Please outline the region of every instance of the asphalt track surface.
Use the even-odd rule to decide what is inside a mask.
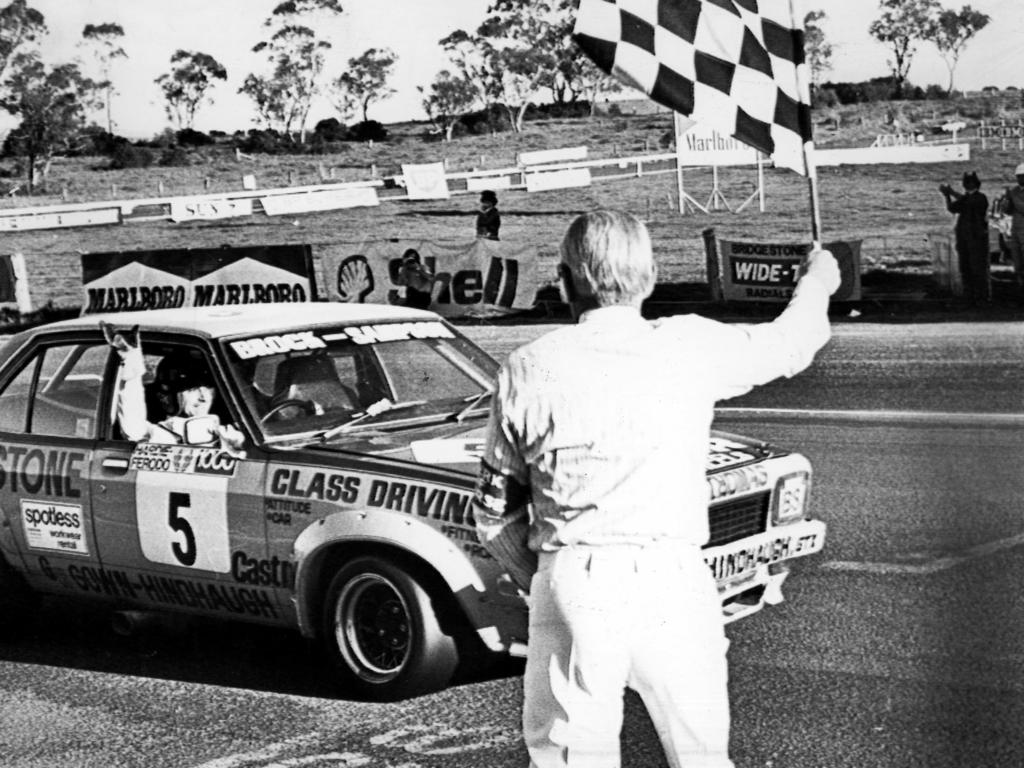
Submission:
[[[717,425],[804,451],[816,468],[811,503],[830,528],[825,553],[800,567],[786,584],[787,602],[731,627],[732,754],[738,768],[1024,766],[1024,647],[1024,603],[1018,596],[1024,577],[1024,434],[1017,420],[1024,411],[1024,324],[841,325],[811,372],[724,404]],[[305,645],[289,633],[208,622],[172,622],[126,638],[111,633],[104,617],[67,603],[53,603],[19,637],[0,646],[0,766],[7,768],[81,767],[216,768],[526,766],[518,725],[522,689],[514,663],[431,696],[389,705],[360,703],[333,689]],[[637,699],[628,695],[623,736],[623,765],[629,768],[663,767],[659,744]],[[480,326],[468,331],[498,356],[547,329]]]

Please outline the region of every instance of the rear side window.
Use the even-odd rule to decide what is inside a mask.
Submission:
[[[22,368],[19,372],[8,384],[0,395],[0,430],[10,432],[24,432],[26,428],[29,398],[39,358],[35,356],[30,363]]]
[[[105,343],[47,346],[34,354],[0,393],[0,430],[64,437],[92,438],[96,436],[103,377],[110,351]]]

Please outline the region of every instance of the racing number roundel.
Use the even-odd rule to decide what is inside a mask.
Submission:
[[[142,552],[147,561],[192,569],[224,573],[230,572],[230,559],[227,508],[228,477],[138,471],[136,486],[136,504],[138,529]]]

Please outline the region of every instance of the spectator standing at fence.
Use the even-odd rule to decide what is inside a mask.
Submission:
[[[499,232],[501,224],[501,218],[497,208],[498,200],[494,190],[485,190],[480,194],[479,209],[476,219],[476,234],[478,238],[494,240],[499,240]]]
[[[738,395],[780,376],[791,376],[806,367],[830,336],[827,308],[841,278],[833,256],[819,249],[809,255],[788,307],[772,322],[739,327],[687,314],[652,323],[641,317],[640,305],[654,287],[655,269],[649,232],[635,216],[615,211],[596,211],[576,218],[563,239],[558,270],[575,323],[513,351],[498,374],[474,506],[475,523],[482,542],[521,590],[529,593],[529,647],[524,682],[524,735],[533,768],[618,767],[624,688],[629,685],[643,697],[672,767],[730,768],[726,649],[721,600],[700,548],[709,540],[706,468],[709,432],[716,400]]]
[[[955,242],[965,297],[971,304],[989,301],[991,297],[989,276],[990,264],[988,229],[988,198],[980,191],[981,183],[975,171],[963,174],[962,183],[965,192],[961,193],[944,183],[939,188],[945,199],[948,211],[957,215],[955,227]]]
[[[1016,186],[1007,188],[1003,198],[1003,212],[1011,215],[1012,219],[1008,243],[1013,263],[1016,281],[1018,288],[1024,288],[1024,163],[1020,163],[1015,170],[1015,174],[1017,182]]]

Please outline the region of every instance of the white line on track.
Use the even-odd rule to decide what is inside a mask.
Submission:
[[[230,755],[214,759],[194,767],[196,768],[233,768],[262,761],[273,760],[286,751],[306,748],[321,735],[316,732],[308,734],[265,746],[252,751]]]
[[[886,425],[923,425],[947,427],[994,428],[1024,428],[1024,414],[885,410],[835,410],[767,408],[725,408],[716,408],[716,416],[723,419],[749,421],[754,420],[775,420],[798,421],[806,423],[860,423]]]
[[[927,575],[946,570],[966,562],[978,559],[1015,547],[1024,545],[1024,533],[1014,536],[985,543],[967,549],[956,555],[938,557],[925,561],[921,555],[917,562],[901,562],[893,563],[877,562],[831,561],[823,563],[819,568],[825,570],[858,572],[876,574],[917,575]]]

